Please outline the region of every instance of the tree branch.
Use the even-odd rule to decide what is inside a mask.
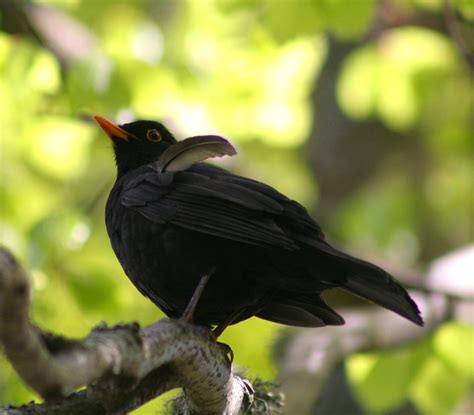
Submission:
[[[228,348],[216,342],[207,328],[190,325],[179,321],[165,319],[142,329],[137,324],[119,325],[112,328],[100,327],[95,329],[83,340],[69,340],[44,333],[30,323],[28,315],[30,294],[30,287],[27,274],[10,253],[0,247],[0,341],[9,360],[22,379],[47,401],[42,405],[30,405],[14,409],[18,413],[124,413],[169,390],[179,386],[183,387],[189,408],[196,413],[215,414],[237,414],[245,400],[251,400],[253,392],[249,384],[234,374],[227,354]],[[95,384],[86,390],[64,399],[80,386]]]

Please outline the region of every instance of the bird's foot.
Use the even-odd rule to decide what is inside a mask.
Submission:
[[[230,346],[224,343],[220,342],[216,342],[218,346],[222,348],[229,360],[229,363],[232,364],[234,359],[234,355],[233,351]]]
[[[212,331],[212,334],[215,340],[217,341],[217,340],[230,323],[226,322],[228,321],[223,321],[225,322],[221,323],[215,327]]]

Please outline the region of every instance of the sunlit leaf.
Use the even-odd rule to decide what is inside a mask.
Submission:
[[[422,8],[420,9],[424,9],[432,11],[440,10],[442,8],[443,4],[443,0],[428,0],[430,1],[424,0],[412,0],[412,1],[416,6]]]
[[[4,182],[2,188],[1,198],[2,206],[2,216],[6,219],[14,223],[17,230],[22,232],[27,231],[39,220],[50,213],[56,206],[60,197],[56,188],[33,174],[21,164],[10,164],[8,163],[3,166],[5,169],[3,173]],[[21,188],[21,192],[17,191]]]
[[[374,110],[377,92],[377,81],[379,61],[375,50],[370,47],[366,47],[360,49],[356,52],[346,59],[337,87],[338,99],[343,110],[352,117],[356,119],[360,119],[367,118]]]
[[[452,411],[469,390],[470,380],[466,377],[460,376],[459,372],[454,370],[441,359],[433,355],[428,361],[427,361],[418,374],[416,382],[412,386],[410,395],[419,409],[426,414],[436,414],[447,415],[452,413]]]
[[[374,16],[376,2],[373,0],[359,0],[355,1],[337,0],[324,0],[315,2],[320,11],[329,30],[337,36],[343,39],[347,39],[356,38],[364,34],[367,30]]]
[[[10,223],[5,221],[0,221],[0,245],[6,247],[11,251],[15,253],[16,257],[22,260],[26,257],[27,243],[25,239],[23,234]]]
[[[383,412],[401,405],[407,398],[408,392],[413,381],[416,378],[419,368],[428,355],[429,351],[425,348],[420,347],[416,349],[413,348],[387,352],[374,356],[356,356],[354,360],[350,359],[347,364],[348,374],[357,396],[370,412]]]
[[[271,7],[274,3],[270,0],[262,7],[265,11],[265,24],[273,33],[276,39],[283,41],[300,36],[316,35],[326,29],[330,31],[338,37],[347,39],[360,36],[366,31],[374,15],[374,0],[349,1],[339,0],[322,0],[318,1],[304,0],[299,0],[297,7],[292,1],[278,1],[278,7]]]
[[[229,327],[224,333],[221,338],[224,343],[233,345],[240,344],[246,344],[246,347],[235,349],[234,363],[247,369],[250,376],[261,376],[267,378],[273,378],[276,373],[276,368],[269,352],[276,338],[279,328],[276,324],[253,318],[237,325]],[[255,333],[259,333],[258,337]]]
[[[80,248],[88,239],[90,232],[89,227],[85,218],[77,212],[69,210],[59,210],[47,216],[32,228],[29,235],[31,241],[33,242],[44,251],[56,256],[63,250],[75,250]]]
[[[407,73],[413,73],[430,67],[440,69],[444,69],[452,67],[455,63],[455,56],[453,48],[448,39],[441,34],[432,30],[411,26],[391,30],[386,33],[381,40],[379,52],[391,65],[398,66],[400,71]]]
[[[8,56],[10,52],[13,45],[12,44],[10,37],[5,34],[1,32],[0,33],[0,68],[2,68],[6,59]]]
[[[97,323],[97,316],[89,313],[85,313],[75,300],[66,282],[66,272],[56,270],[50,266],[47,271],[41,270],[47,281],[47,288],[33,291],[33,299],[31,310],[35,323],[45,328],[68,337],[81,337],[86,335]]]
[[[462,13],[465,18],[471,20],[469,21],[474,21],[474,1],[472,0],[456,0],[454,3],[457,10],[458,10]]]
[[[44,117],[35,122],[30,125],[25,134],[26,141],[24,147],[27,158],[33,165],[44,173],[51,176],[60,181],[66,181],[80,176],[84,171],[87,165],[88,159],[88,145],[92,137],[92,128],[80,122],[66,118],[54,117]]]
[[[426,74],[434,71],[440,75],[449,73],[454,64],[454,56],[452,48],[444,37],[430,30],[413,27],[408,27],[387,31],[377,45],[364,47],[353,52],[346,60],[338,86],[338,97],[342,108],[350,116],[357,119],[362,119],[377,114],[391,129],[403,131],[413,127],[420,114],[420,106],[425,100],[429,99],[444,77],[434,78],[429,87],[424,89],[419,87],[427,78]]]
[[[449,365],[455,370],[461,373],[465,376],[474,379],[474,328],[464,325],[453,323],[448,323],[443,326],[436,334],[433,340],[434,350]]]
[[[100,28],[102,32],[104,45],[108,53],[116,57],[120,58],[133,53],[133,41],[136,34],[136,30],[145,17],[142,13],[136,2],[119,2],[104,9],[103,14],[102,24]]]
[[[88,313],[102,311],[112,311],[118,307],[117,296],[117,285],[112,276],[106,274],[97,269],[91,269],[86,266],[68,275],[68,285],[73,295],[84,311]]]
[[[368,251],[382,250],[392,239],[395,234],[405,227],[410,225],[416,219],[413,215],[412,201],[409,195],[409,182],[399,177],[390,176],[384,177],[380,176],[372,184],[361,190],[359,194],[346,204],[339,217],[338,228],[342,234],[351,235],[348,241],[353,238],[354,242],[354,248],[359,249],[363,246]]]
[[[60,86],[60,71],[59,64],[51,54],[43,52],[36,56],[28,75],[28,80],[32,87],[33,88],[46,93],[52,93],[57,92]]]
[[[6,403],[13,405],[21,405],[34,399],[35,395],[26,385],[18,381],[18,375],[11,366],[11,365],[1,353],[0,358],[0,371],[1,375],[0,382],[0,401],[2,405]]]
[[[264,4],[265,16],[265,25],[272,33],[275,38],[280,41],[286,41],[298,36],[307,36],[319,34],[324,28],[325,22],[320,10],[317,2],[310,0],[300,0],[297,7],[290,1],[283,1],[279,2],[278,7],[272,7],[272,0],[265,0]],[[293,24],[297,21],[297,25]]]
[[[377,111],[382,119],[385,121],[388,126],[395,130],[405,130],[411,127],[417,118],[419,109],[417,105],[417,99],[411,79],[404,74],[392,69],[391,67],[386,67],[382,62],[381,69],[381,75],[379,78],[379,84],[378,100]]]

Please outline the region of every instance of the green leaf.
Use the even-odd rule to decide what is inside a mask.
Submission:
[[[3,66],[9,55],[13,46],[13,42],[10,36],[6,35],[4,32],[0,32],[0,69],[3,69]]]
[[[36,398],[36,397],[32,390],[18,380],[18,374],[13,369],[11,365],[1,353],[0,358],[0,402],[2,402],[2,406],[6,404],[17,405],[21,405]]]
[[[74,112],[99,113],[109,114],[129,105],[131,100],[130,85],[134,79],[138,70],[137,65],[130,62],[131,58],[127,56],[121,63],[113,61],[104,55],[94,55],[87,60],[79,62],[73,65],[68,73],[66,84],[67,90],[66,96],[69,101],[71,107]]]
[[[433,346],[435,351],[453,370],[458,371],[460,375],[474,379],[474,327],[452,322],[444,325],[437,331],[433,341]]]
[[[265,14],[264,24],[273,34],[278,41],[287,41],[298,36],[313,36],[321,34],[324,30],[328,30],[337,37],[345,39],[357,38],[367,30],[373,18],[375,9],[373,0],[317,0],[279,1],[266,0],[262,8]]]
[[[92,127],[69,118],[49,116],[40,118],[31,123],[28,128],[25,135],[24,151],[28,161],[43,173],[57,180],[66,181],[79,177],[83,174],[86,168],[88,160],[88,147],[92,137]]]
[[[315,0],[315,3],[320,10],[328,29],[336,36],[343,39],[357,38],[365,33],[373,19],[375,11],[375,0]]]
[[[86,219],[81,216],[78,212],[71,210],[63,210],[48,215],[32,227],[29,234],[30,241],[34,244],[41,256],[48,254],[58,256],[61,251],[73,251],[78,249],[86,242],[89,237],[90,230]]]
[[[470,21],[474,21],[474,0],[455,0],[454,4],[455,4],[456,9],[461,12],[464,17]],[[471,26],[471,30],[472,32],[472,28]]]
[[[419,118],[423,106],[428,104],[441,83],[445,82],[455,65],[455,57],[451,46],[445,37],[430,30],[413,27],[406,27],[387,31],[382,39],[375,44],[356,49],[345,61],[337,88],[338,98],[342,108],[348,115],[356,119],[364,119],[376,113],[390,129],[404,131],[414,126]]]
[[[377,84],[379,61],[376,50],[373,47],[369,46],[363,48],[359,48],[347,58],[343,65],[340,77],[337,86],[337,96],[342,109],[350,116],[355,119],[364,119],[370,116],[374,110],[377,97]]]
[[[282,1],[276,2],[272,0],[265,0],[263,6],[265,17],[264,23],[266,28],[271,32],[276,40],[284,42],[300,36],[313,36],[321,33],[324,28],[324,21],[316,2],[312,0],[299,0],[296,7],[294,1]]]
[[[89,268],[86,266],[79,270],[76,270],[69,274],[68,279],[68,286],[73,296],[76,300],[81,308],[87,313],[99,311],[106,312],[111,312],[119,306],[117,299],[117,281],[106,272],[102,272],[97,267]]]
[[[347,370],[348,376],[354,388],[356,395],[370,412],[377,412],[386,411],[397,407],[403,403],[406,399],[412,382],[415,378],[419,368],[428,354],[426,348],[420,347],[415,348],[410,348],[388,352],[384,352],[378,355],[364,354],[351,357],[347,363]]]
[[[28,80],[31,87],[41,92],[50,94],[58,92],[61,84],[59,63],[52,54],[42,51],[35,56],[35,57],[28,75]]]
[[[411,389],[410,394],[416,405],[420,409],[423,414],[438,415],[451,415],[456,406],[469,390],[470,382],[467,377],[460,376],[459,372],[454,370],[441,359],[432,354],[430,358],[421,369],[416,381]],[[469,354],[468,350],[463,351]]]

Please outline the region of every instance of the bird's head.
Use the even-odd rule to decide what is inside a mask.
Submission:
[[[163,152],[171,145],[177,143],[177,141],[164,125],[158,122],[141,120],[125,124],[118,125],[100,116],[93,117],[112,141],[119,175],[123,174],[140,166],[156,161]]]
[[[160,122],[140,120],[126,124],[118,125],[100,116],[94,116],[97,122],[110,138],[113,144],[119,177],[134,169],[147,164],[154,163],[154,168],[159,172],[174,172],[184,170],[194,164],[213,157],[232,156],[236,154],[236,150],[225,138],[214,135],[201,135],[190,137],[178,142],[168,130]]]

